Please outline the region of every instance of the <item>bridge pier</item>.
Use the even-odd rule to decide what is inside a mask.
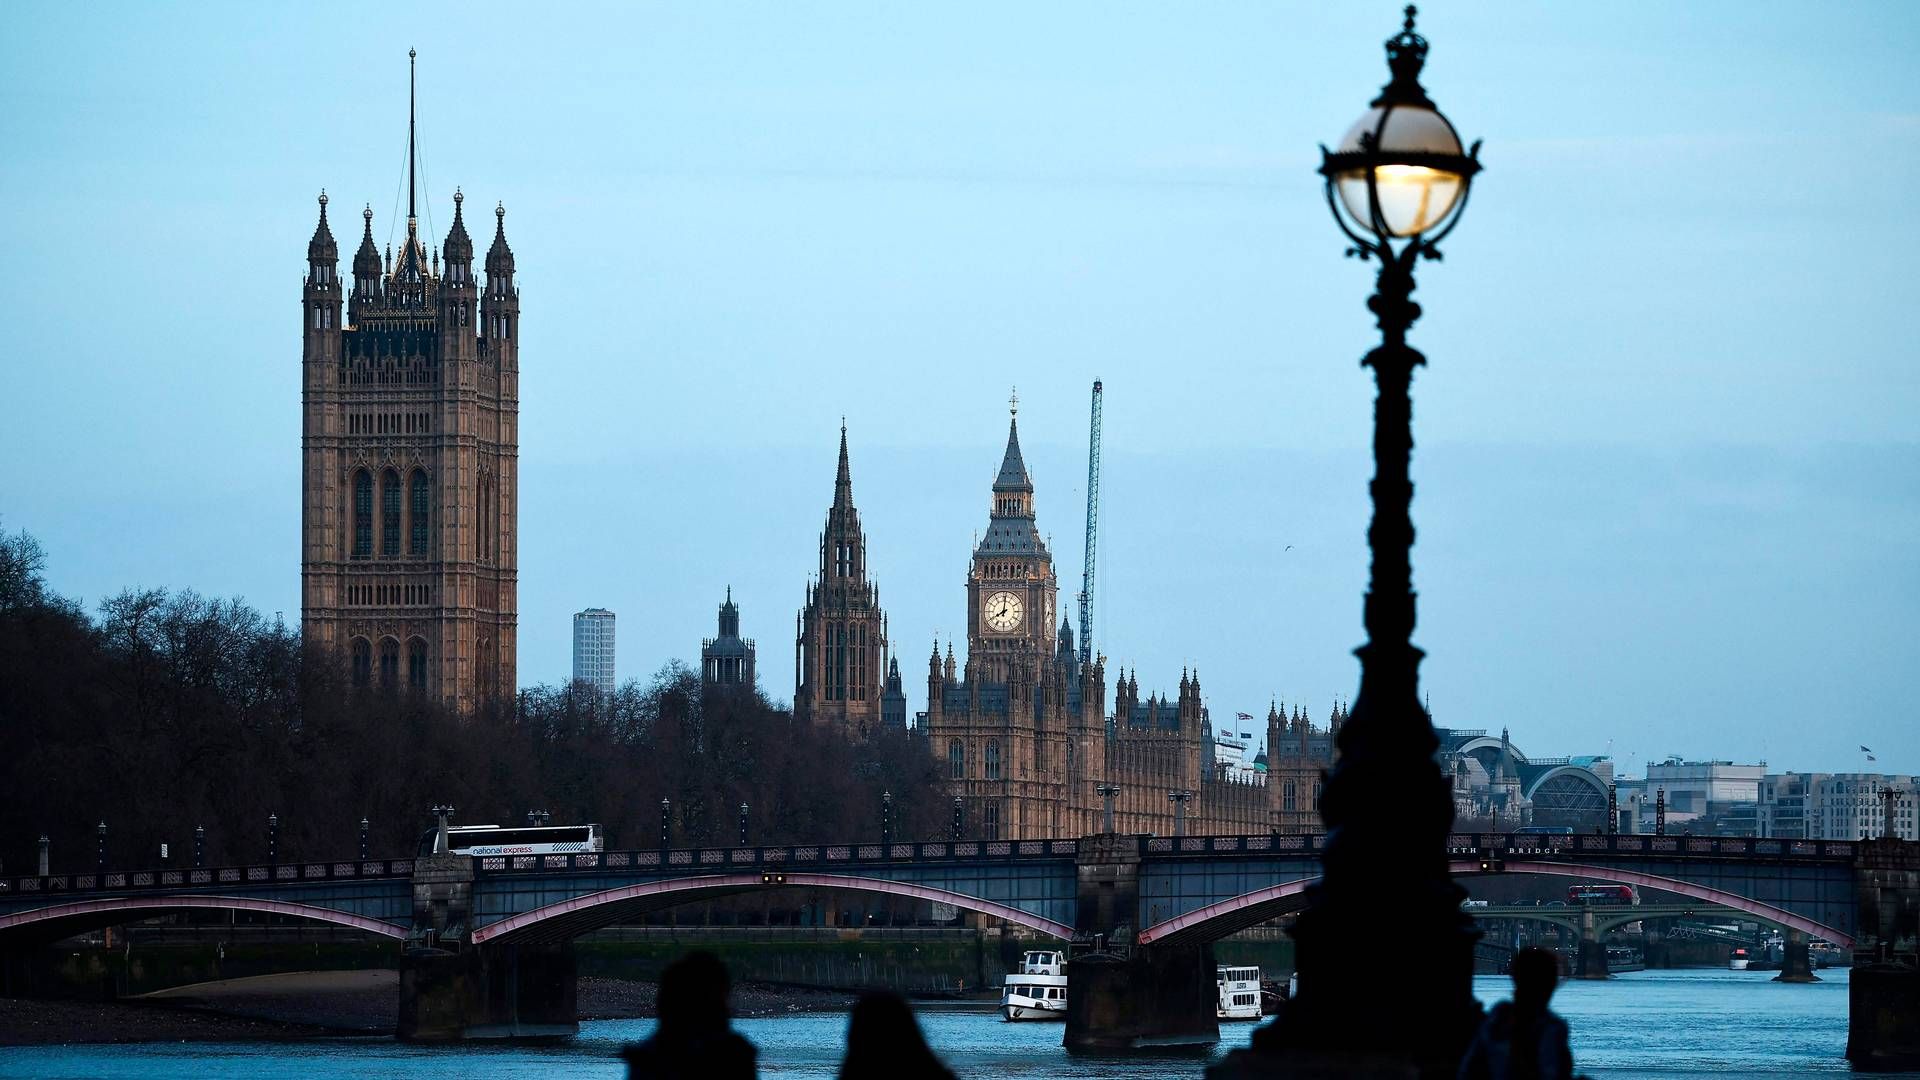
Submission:
[[[1859,842],[1855,856],[1856,930],[1853,967],[1850,977],[1850,1006],[1847,1057],[1857,1069],[1887,1071],[1920,1068],[1920,843],[1884,838]]]
[[[571,944],[475,946],[471,941],[473,878],[472,858],[460,855],[433,855],[416,860],[413,879],[414,923],[402,953],[397,1036],[403,1041],[444,1042],[474,1039],[553,1039],[578,1033],[575,987],[575,961]]]
[[[408,949],[401,958],[400,1008],[396,1032],[403,1041],[442,1042],[483,1039],[552,1039],[575,1035],[578,1030],[575,989],[575,957],[570,944],[547,946],[471,946],[458,950]]]
[[[1074,1053],[1113,1054],[1142,1050],[1208,1046],[1218,1041],[1217,990],[1212,944],[1136,946],[1140,858],[1136,837],[1102,834],[1082,841],[1077,858],[1077,899],[1073,951],[1067,966],[1069,988],[1064,1047]]]
[[[1664,928],[1647,925],[1643,932],[1643,958],[1645,967],[1649,970],[1665,969],[1670,967],[1669,947],[1665,937]]]
[[[1805,931],[1790,928],[1785,934],[1780,973],[1774,977],[1773,981],[1792,983],[1811,983],[1821,981],[1814,973]]]
[[[1591,907],[1583,909],[1574,977],[1581,979],[1602,980],[1610,978],[1607,955],[1604,937],[1597,932],[1595,915]]]

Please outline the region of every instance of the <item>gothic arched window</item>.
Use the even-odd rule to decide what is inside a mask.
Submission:
[[[1000,807],[996,804],[990,803],[983,809],[983,828],[985,840],[998,840],[1000,836]]]
[[[1283,783],[1282,809],[1286,811],[1292,811],[1296,809],[1296,784],[1294,780],[1288,779]]]
[[[950,779],[963,779],[965,775],[965,760],[963,741],[956,738],[949,741],[948,756]]]
[[[423,690],[427,687],[428,670],[427,653],[427,645],[424,640],[416,637],[408,641],[408,685],[413,688]]]
[[[381,555],[386,556],[397,556],[400,552],[402,494],[399,474],[390,468],[383,473],[381,499]]]
[[[424,470],[415,470],[411,476],[410,509],[410,554],[425,555],[428,549],[431,495],[429,482]]]
[[[985,778],[989,780],[1001,780],[1001,766],[1000,745],[998,739],[989,739],[986,744],[984,754]]]
[[[363,468],[355,474],[354,489],[353,557],[369,557],[372,553],[373,497],[373,483],[371,474]]]
[[[366,638],[354,638],[351,644],[351,663],[352,683],[357,686],[367,686],[371,677],[371,644]]]
[[[390,687],[397,685],[399,673],[399,642],[392,638],[384,638],[380,644],[379,675],[381,686]]]

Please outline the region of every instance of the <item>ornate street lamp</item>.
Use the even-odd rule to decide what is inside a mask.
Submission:
[[[1096,791],[1103,799],[1103,833],[1110,834],[1114,833],[1114,805],[1115,797],[1122,791],[1118,785],[1108,782],[1097,786]]]
[[[1338,739],[1339,756],[1324,790],[1321,813],[1328,833],[1322,856],[1323,873],[1295,927],[1300,994],[1280,1022],[1255,1034],[1253,1055],[1325,1054],[1414,1065],[1423,1076],[1451,1076],[1482,1015],[1472,991],[1474,929],[1459,907],[1465,895],[1448,874],[1447,839],[1454,815],[1450,784],[1436,763],[1437,738],[1418,691],[1419,649],[1412,644],[1416,600],[1411,581],[1411,374],[1425,360],[1405,339],[1421,308],[1411,300],[1417,260],[1439,258],[1438,244],[1457,224],[1480,163],[1418,82],[1429,44],[1413,31],[1415,9],[1409,5],[1403,30],[1385,43],[1392,78],[1332,152],[1322,148],[1326,198],[1337,224],[1352,243],[1348,255],[1379,262],[1376,292],[1369,303],[1384,338],[1362,361],[1376,376],[1371,577],[1363,608],[1368,641],[1355,652],[1361,663],[1360,689]],[[1419,960],[1408,963],[1410,941]]]
[[[892,844],[892,801],[890,789],[882,792],[882,858],[888,857]]]
[[[1194,792],[1186,790],[1168,791],[1168,798],[1174,804],[1175,814],[1174,837],[1185,837],[1185,811],[1187,802],[1193,798]]]

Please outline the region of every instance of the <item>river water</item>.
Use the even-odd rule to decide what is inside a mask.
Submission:
[[[1555,997],[1555,1008],[1571,1025],[1577,1069],[1601,1080],[1689,1076],[1797,1076],[1844,1073],[1848,994],[1847,971],[1834,968],[1815,985],[1778,985],[1765,973],[1695,970],[1636,972],[1601,982],[1566,982]],[[621,1077],[618,1048],[650,1033],[652,1021],[585,1022],[579,1037],[561,1047],[427,1048],[398,1044],[389,1039],[341,1039],[296,1043],[94,1045],[0,1049],[0,1078],[153,1078],[157,1080],[271,1080],[281,1077],[467,1078]],[[963,1080],[998,1078],[1092,1078],[1199,1077],[1199,1061],[1158,1059],[1087,1060],[1064,1054],[1059,1024],[1005,1024],[992,1014],[928,1009],[920,1017],[929,1041]],[[760,1048],[762,1076],[812,1080],[835,1075],[844,1037],[845,1014],[802,1014],[789,1017],[738,1021],[737,1027]],[[1219,1054],[1249,1041],[1254,1024],[1223,1025]],[[1505,978],[1477,977],[1476,992],[1489,1004],[1506,994]]]

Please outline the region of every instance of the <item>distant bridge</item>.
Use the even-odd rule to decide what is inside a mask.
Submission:
[[[773,887],[841,890],[934,900],[1068,940],[1073,937],[1079,896],[1075,870],[1083,840],[1023,840],[711,848],[475,858],[469,932],[474,943],[553,943],[679,905]],[[1527,874],[1626,884],[1719,905],[1754,919],[1851,945],[1853,938],[1853,842],[1665,836],[1546,836],[1526,834],[1462,834],[1450,838],[1454,875]],[[393,859],[0,878],[0,945],[26,937],[62,936],[188,908],[245,910],[300,917],[402,938],[415,922],[412,888],[416,859]],[[1140,864],[1136,909],[1129,920],[1136,944],[1208,942],[1297,909],[1317,873],[1322,836],[1122,837]]]
[[[0,954],[97,928],[192,909],[254,911],[310,919],[407,941],[406,956],[445,968],[457,954],[472,969],[447,985],[489,987],[487,1003],[461,1006],[481,1018],[445,1035],[553,1033],[573,1029],[570,941],[583,934],[687,903],[771,889],[825,890],[892,895],[948,904],[1068,941],[1076,951],[1112,956],[1191,949],[1302,907],[1318,871],[1323,836],[1146,837],[1105,835],[1074,840],[950,841],[615,851],[587,854],[316,861],[223,868],[166,869],[0,878]],[[1523,874],[1635,885],[1649,904],[1707,905],[1846,946],[1856,939],[1856,845],[1850,842],[1663,836],[1464,834],[1449,838],[1455,875]],[[521,988],[543,964],[552,966],[540,994],[565,993],[543,1021]],[[488,965],[493,955],[513,956],[513,963]]]

